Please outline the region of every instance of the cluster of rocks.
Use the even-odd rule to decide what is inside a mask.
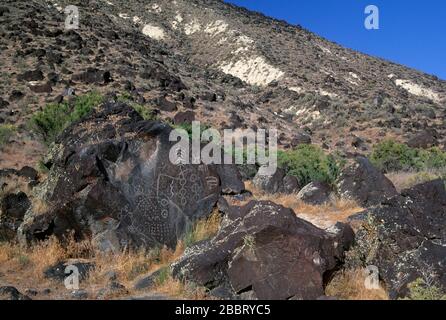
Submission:
[[[255,187],[267,193],[272,194],[281,193],[288,194],[297,193],[297,198],[307,203],[314,205],[320,205],[329,201],[332,193],[344,199],[349,199],[357,201],[359,206],[367,207],[381,203],[385,199],[397,195],[397,191],[390,180],[381,172],[371,164],[369,160],[362,156],[357,156],[347,164],[340,174],[334,186],[329,185],[328,183],[315,181],[303,186],[299,182],[297,178],[286,174],[284,170],[279,168],[273,175],[262,175],[260,169],[257,176],[252,180]]]
[[[187,249],[183,257],[172,265],[173,276],[205,286],[211,290],[211,294],[224,299],[315,299],[324,295],[324,287],[327,276],[337,268],[343,259],[344,252],[352,243],[354,236],[352,229],[347,225],[339,223],[329,232],[322,230],[303,220],[298,218],[292,210],[268,201],[253,201],[243,207],[231,207],[224,219],[222,227],[214,238],[197,244]]]

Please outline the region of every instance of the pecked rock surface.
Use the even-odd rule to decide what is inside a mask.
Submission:
[[[185,251],[185,255],[172,265],[173,276],[189,280],[217,291],[229,291],[229,295],[263,299],[315,299],[323,295],[324,278],[342,262],[344,249],[348,248],[353,238],[353,231],[346,225],[338,223],[331,234],[297,217],[293,211],[268,201],[253,201],[242,208],[231,208],[238,212],[225,217],[222,228],[213,239],[199,243]]]
[[[434,284],[439,287],[446,288],[446,195],[444,181],[437,180],[432,182],[425,183],[403,191],[400,195],[387,200],[380,205],[366,211],[367,221],[357,233],[355,241],[356,245],[349,254],[348,264],[352,261],[355,266],[365,266],[374,265],[379,268],[380,276],[385,283],[392,299],[407,295],[407,285],[419,278]]]
[[[46,162],[51,168],[48,179],[41,185],[37,187],[36,195],[45,205],[37,212],[34,207],[27,211],[23,222],[18,231],[19,239],[24,243],[43,238],[51,234],[62,236],[69,230],[74,230],[77,237],[91,236],[97,246],[103,250],[112,250],[126,245],[151,246],[163,244],[173,247],[192,222],[209,214],[219,197],[222,183],[215,167],[203,165],[174,165],[169,160],[169,152],[174,142],[169,142],[170,127],[162,123],[144,121],[133,109],[122,103],[106,103],[85,118],[66,129],[56,142]],[[229,170],[221,170],[228,176],[224,179],[229,178]]]

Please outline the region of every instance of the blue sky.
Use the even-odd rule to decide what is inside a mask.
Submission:
[[[341,45],[417,69],[446,80],[446,0],[440,0],[341,0],[224,0],[226,1],[253,10],[264,13],[265,15],[288,21],[292,24],[300,24],[305,28]],[[370,4],[378,6],[380,13],[380,30],[367,30],[364,26],[365,15],[364,10]]]

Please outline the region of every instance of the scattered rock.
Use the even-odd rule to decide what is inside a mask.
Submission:
[[[188,124],[192,123],[195,119],[195,112],[191,111],[187,111],[183,112],[178,112],[174,117],[174,123],[177,124]]]
[[[332,190],[328,184],[320,182],[312,182],[306,186],[297,194],[297,198],[302,201],[309,204],[314,205],[321,205],[329,201]]]
[[[31,298],[21,293],[15,288],[10,286],[5,286],[7,287],[0,287],[0,300],[31,300]]]
[[[0,97],[0,109],[2,109],[8,106],[9,106],[9,102],[5,100]]]
[[[221,165],[217,167],[217,171],[220,177],[221,183],[221,189],[223,194],[232,195],[241,193],[245,190],[245,186],[243,182],[240,174],[236,165]]]
[[[254,186],[259,189],[271,194],[278,193],[283,187],[283,180],[285,176],[285,170],[278,168],[273,175],[264,175],[261,167],[255,177],[254,176],[253,182]]]
[[[90,261],[79,259],[72,259],[65,261],[59,262],[54,265],[47,268],[44,272],[46,278],[54,279],[62,282],[69,276],[73,274],[73,270],[77,270],[79,277],[79,281],[83,281],[87,278],[89,273],[95,268],[95,264]]]
[[[76,74],[72,76],[72,80],[76,82],[82,82],[88,84],[107,84],[113,81],[111,75],[110,71],[105,71],[94,68],[88,68],[85,72],[78,74]]]
[[[143,290],[150,289],[156,286],[157,281],[162,271],[158,270],[148,275],[143,276],[137,280],[136,281],[133,287],[136,290]]]
[[[32,91],[35,93],[51,93],[52,91],[52,87],[50,83],[48,81],[47,83],[41,84],[30,85],[29,87],[31,91]]]
[[[341,172],[337,182],[337,187],[339,195],[344,198],[352,199],[358,201],[358,204],[364,207],[367,207],[379,204],[386,199],[397,195],[397,190],[388,178],[376,168],[375,168],[367,158],[359,156]]]
[[[155,102],[158,108],[163,111],[168,112],[173,112],[177,110],[177,108],[176,103],[172,102],[168,100],[164,97],[158,97]]]
[[[297,178],[296,177],[287,175],[283,179],[283,193],[287,194],[291,194],[296,193],[299,191],[299,182]]]
[[[99,299],[107,299],[119,296],[128,294],[129,293],[125,286],[116,281],[110,281],[106,287],[100,290],[99,291],[97,295],[98,300]]]
[[[435,134],[431,131],[425,131],[420,133],[413,136],[407,143],[408,146],[414,148],[418,148],[427,149],[439,145],[439,143]]]
[[[40,81],[44,79],[44,77],[42,71],[37,69],[38,70],[32,70],[24,72],[24,73],[17,76],[17,80],[20,81],[29,81],[27,82],[34,81]]]
[[[84,300],[88,298],[88,292],[85,290],[76,290],[72,292],[71,291],[71,296],[73,299],[80,300]]]
[[[293,136],[293,137],[291,140],[291,146],[295,148],[296,147],[303,144],[311,144],[312,142],[311,136],[308,134],[304,132],[301,132],[297,134]]]

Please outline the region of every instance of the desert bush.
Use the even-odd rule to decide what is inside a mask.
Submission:
[[[300,182],[304,185],[317,181],[333,184],[339,175],[342,166],[342,162],[336,155],[327,155],[320,147],[313,145],[302,145],[291,151],[279,151],[278,156],[278,160],[279,166],[285,170],[290,175],[297,177]]]
[[[435,147],[427,150],[411,148],[405,144],[399,143],[392,140],[386,140],[376,145],[373,150],[370,158],[373,164],[385,172],[398,171],[421,170],[446,167],[446,153]]]
[[[63,130],[72,123],[80,119],[86,115],[102,102],[102,98],[96,91],[91,93],[77,97],[72,105],[67,103],[55,104],[49,104],[44,107],[43,110],[36,112],[32,117],[30,121],[31,129],[42,135],[44,141],[48,144],[52,143]]]
[[[9,140],[15,132],[16,131],[16,127],[12,125],[7,124],[4,124],[0,125],[0,147],[9,142]]]
[[[408,285],[409,291],[409,295],[404,300],[446,300],[446,293],[441,289],[434,285],[429,285],[422,279],[420,278]]]
[[[135,102],[134,101],[132,95],[128,92],[123,92],[117,97],[117,101],[125,103],[129,105],[145,120],[157,120],[157,116],[154,114],[153,109],[147,106],[139,104]]]

